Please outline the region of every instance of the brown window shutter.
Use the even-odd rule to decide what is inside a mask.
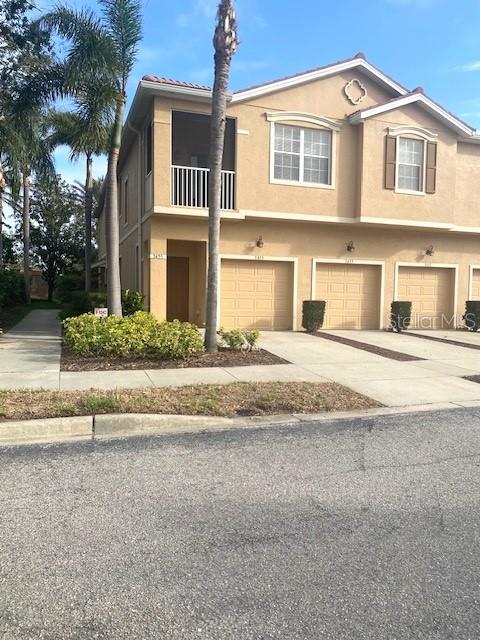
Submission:
[[[427,145],[426,172],[426,187],[425,189],[427,194],[431,194],[435,193],[436,187],[436,175],[437,153],[437,143],[428,142]]]
[[[385,166],[385,188],[391,190],[395,189],[396,165],[396,138],[392,136],[386,136]]]

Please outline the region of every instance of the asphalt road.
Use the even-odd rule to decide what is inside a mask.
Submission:
[[[477,639],[480,633],[480,409],[455,411],[219,433],[137,438],[101,442],[0,448],[0,639],[104,639],[214,640],[348,638],[356,639]]]

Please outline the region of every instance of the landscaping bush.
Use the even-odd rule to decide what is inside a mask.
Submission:
[[[412,303],[408,301],[393,301],[391,304],[391,314],[390,318],[391,322],[391,328],[396,332],[400,332],[407,329],[410,324],[411,320],[411,311]]]
[[[12,306],[16,304],[20,304],[25,301],[25,293],[23,275],[17,271],[10,269],[2,269],[0,272],[0,310],[4,307]]]
[[[158,322],[152,314],[145,312],[137,312],[132,315],[121,318],[114,316],[102,318],[87,314],[69,318],[63,321],[65,344],[74,352],[84,356],[99,355],[119,355],[123,356],[132,355],[138,356],[153,355],[162,359],[180,359],[202,351],[203,347],[202,338],[198,329],[194,325],[176,320],[172,322]]]
[[[478,331],[480,328],[480,301],[471,301],[466,301],[466,310],[463,319],[465,323],[466,328],[471,331]]]
[[[72,300],[72,295],[76,292],[82,291],[84,287],[84,280],[80,274],[66,274],[58,277],[55,287],[55,298],[62,303],[70,303]]]
[[[122,309],[125,316],[131,315],[138,311],[144,311],[145,296],[142,292],[127,289],[122,292]]]
[[[237,351],[243,350],[250,351],[256,347],[261,333],[256,329],[241,331],[243,330],[237,329],[226,331],[221,328],[218,332],[224,346]]]
[[[106,292],[98,291],[93,291],[87,292],[82,290],[71,292],[70,301],[66,304],[64,304],[60,315],[62,319],[66,319],[72,317],[81,315],[87,313],[92,313],[95,307],[107,306],[107,296]]]
[[[302,327],[308,332],[312,333],[318,331],[323,325],[326,303],[325,301],[319,300],[307,300],[303,301],[302,310]]]

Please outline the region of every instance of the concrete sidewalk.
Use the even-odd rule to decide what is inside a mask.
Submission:
[[[22,387],[55,389],[59,388],[61,348],[61,327],[57,310],[33,310],[10,331],[0,337],[0,389],[9,389]]]
[[[241,381],[252,382],[284,381],[293,382],[337,382],[374,399],[389,407],[398,407],[441,402],[465,402],[480,401],[480,385],[462,378],[467,375],[480,374],[480,352],[452,345],[379,331],[329,332],[426,359],[418,361],[400,362],[345,345],[302,333],[288,332],[266,332],[262,334],[260,346],[290,362],[291,364],[201,368],[74,372],[60,372],[60,324],[55,312],[38,310],[31,313],[9,333],[0,338],[0,389],[37,388],[61,390],[76,390],[154,387],[202,384],[224,384]]]

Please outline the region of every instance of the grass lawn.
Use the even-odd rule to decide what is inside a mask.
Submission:
[[[258,415],[270,415],[288,413],[309,413],[370,408],[382,406],[373,400],[335,383],[280,382],[258,383],[239,383],[224,385],[200,385],[177,387],[106,391],[34,391],[28,390],[0,391],[0,420],[11,419],[29,419],[110,413],[149,413],[218,416],[228,417]]]
[[[30,305],[22,304],[7,308],[0,312],[0,330],[6,332],[9,330],[29,313],[30,311],[38,309],[59,309],[60,305],[55,302],[48,302],[47,300],[33,299]]]

